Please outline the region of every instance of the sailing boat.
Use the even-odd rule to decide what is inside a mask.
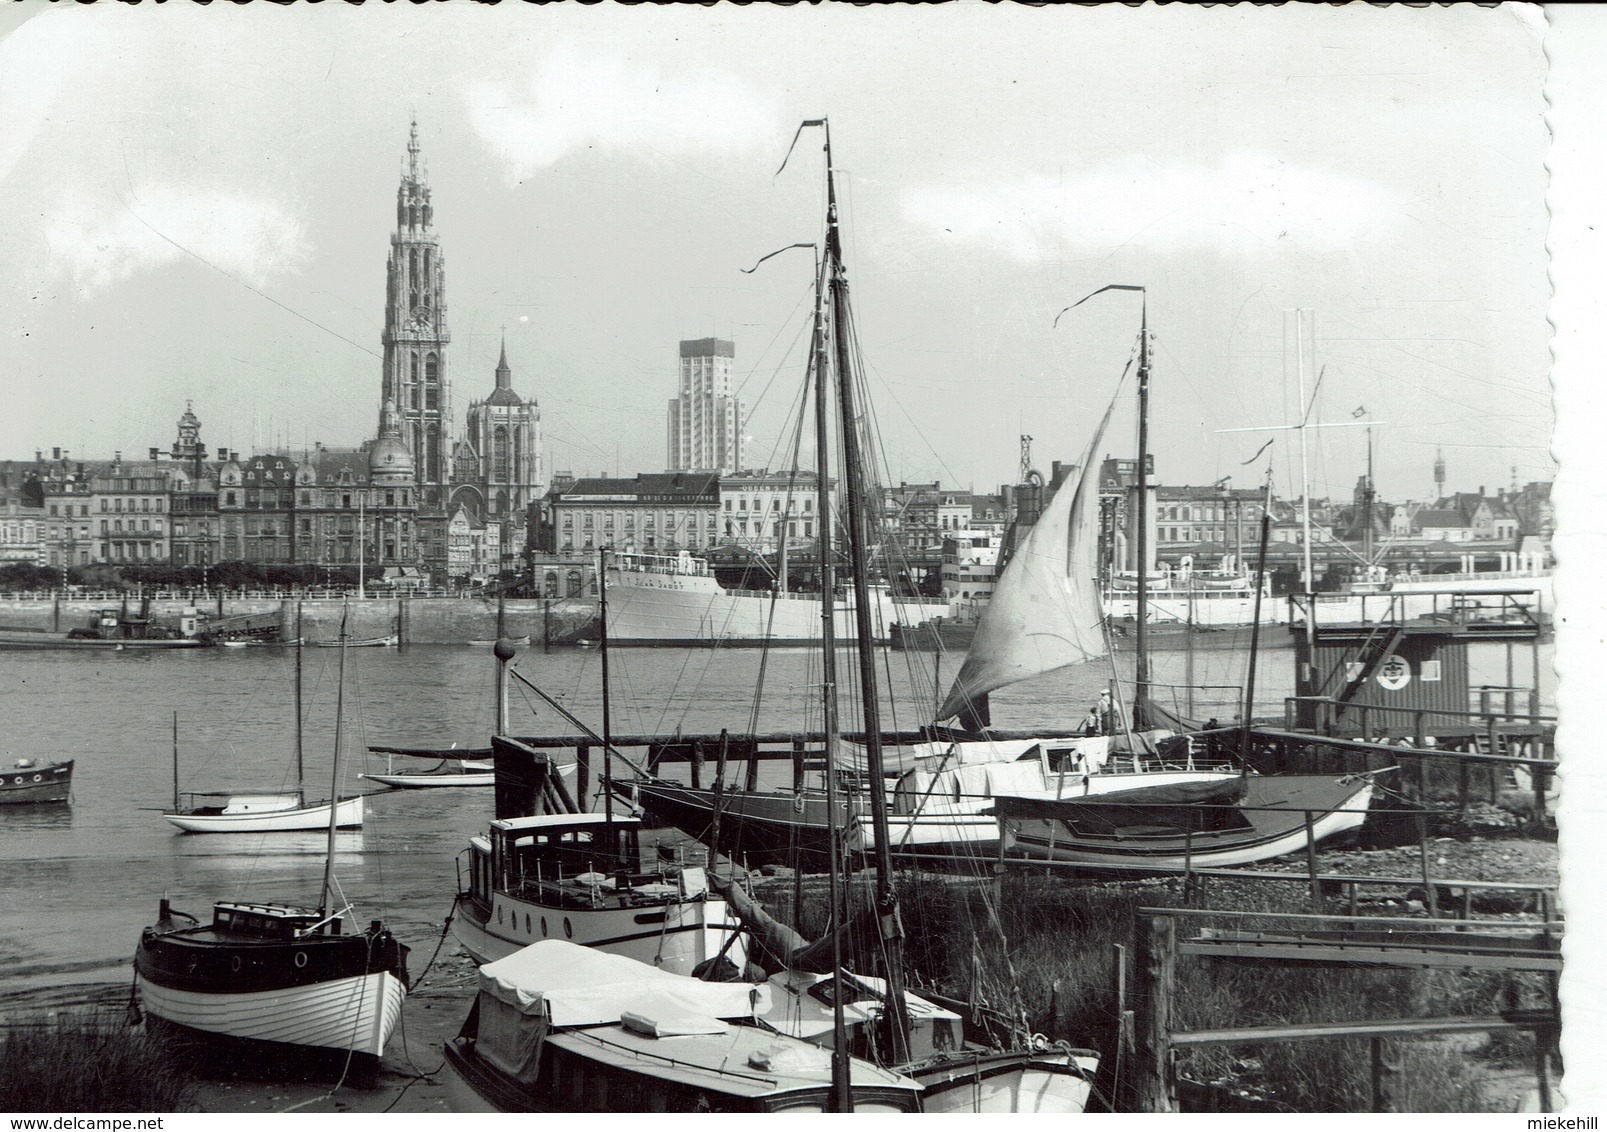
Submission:
[[[183,792],[179,790],[178,720],[175,713],[173,724],[173,766],[174,792],[173,809],[162,816],[169,822],[187,833],[246,833],[320,830],[333,819],[339,828],[354,828],[362,826],[364,813],[363,795],[339,799],[339,777],[331,800],[308,804],[305,797],[302,704],[302,647],[298,641],[295,657],[296,768],[297,784],[295,792],[244,793],[231,791]],[[182,805],[185,798],[192,800],[189,807]],[[196,804],[197,798],[208,801]]]
[[[874,997],[878,1006],[864,1017],[861,1034],[886,1068],[911,1076],[923,1084],[922,1103],[925,1111],[1080,1111],[1091,1087],[1078,1053],[1035,1049],[1029,1037],[1003,1051],[966,1042],[951,1023],[922,999],[906,991],[897,890],[894,883],[878,689],[868,603],[870,505],[860,444],[860,420],[855,404],[856,377],[851,363],[853,333],[828,125],[825,118],[807,121],[799,128],[819,127],[824,133],[827,210],[823,276],[827,301],[816,314],[816,426],[821,484],[827,482],[827,404],[834,374],[843,470],[846,539],[858,629],[855,646],[874,846],[873,953],[881,960],[880,978],[874,982],[844,968],[839,893],[840,852],[829,851],[831,909],[826,944],[831,957],[831,983],[824,987],[790,987],[794,1001],[809,993],[830,1003],[832,1015],[829,1043],[841,1058],[849,1048],[848,1001]],[[839,734],[830,570],[831,524],[822,527],[822,685],[828,817],[835,817],[833,789]],[[838,1111],[853,1110],[852,1100],[845,1086],[838,1093]],[[785,1032],[788,1019],[803,1020],[801,1012],[787,1011],[775,1024]]]
[[[1274,858],[1363,824],[1374,786],[1369,776],[1292,775],[1263,778],[1227,769],[1198,774],[1139,769],[1112,792],[1066,789],[1063,777],[1054,790],[1006,788],[992,791],[1003,848],[1027,856],[1085,865],[1166,870],[1253,863]],[[1023,546],[1024,569],[1001,580],[960,673],[938,713],[941,719],[954,714],[973,725],[986,724],[988,692],[1105,653],[1092,552],[1097,543],[1096,457],[1110,408],[1086,453],[1079,489],[1064,503],[1059,492]],[[1147,632],[1147,516],[1149,348],[1146,295],[1138,349],[1137,582],[1135,721],[1177,718],[1152,704]],[[1112,290],[1146,292],[1138,285],[1110,285],[1073,304]],[[1254,691],[1246,696],[1242,725],[1248,731]],[[1256,637],[1252,637],[1250,687],[1253,691]],[[1262,559],[1264,574],[1266,517],[1264,509]],[[1259,632],[1259,595],[1254,632]]]
[[[237,900],[216,901],[209,924],[172,908],[167,897],[160,901],[157,922],[143,931],[135,957],[135,989],[148,1019],[183,1033],[205,1036],[210,1050],[219,1038],[251,1057],[324,1064],[358,1083],[372,1082],[386,1043],[398,1022],[409,984],[406,963],[408,951],[377,919],[359,933],[342,931],[352,907],[343,904],[333,876],[337,819],[334,809],[325,807],[328,837],[324,872],[316,907]],[[333,786],[340,784],[345,651],[341,655],[341,692],[337,700]]]

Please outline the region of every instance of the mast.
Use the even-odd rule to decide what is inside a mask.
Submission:
[[[305,807],[305,784],[303,730],[303,682],[302,678],[303,648],[299,637],[295,649],[294,683],[296,773],[298,796],[298,807]]]
[[[1266,559],[1270,528],[1271,478],[1271,467],[1269,462],[1268,480],[1261,521],[1253,616],[1243,712],[1241,722],[1240,756],[1241,766],[1247,768],[1252,722],[1261,620],[1261,607],[1265,578]]]
[[[827,206],[826,261],[830,287],[831,319],[843,452],[847,534],[855,599],[856,645],[864,722],[868,787],[875,838],[876,916],[888,993],[884,1005],[889,1030],[890,1062],[897,1065],[908,1060],[908,1031],[902,964],[902,932],[893,875],[875,668],[867,548],[866,505],[848,336],[850,331],[846,271],[843,257],[828,125],[823,118],[827,172]]]
[[[608,649],[606,564],[606,548],[598,547],[598,580],[600,627],[599,646],[601,665],[603,764],[603,787],[605,814],[605,834],[611,855],[615,852],[611,774],[611,727]]]
[[[813,349],[816,382],[815,419],[817,443],[817,508],[818,512],[822,625],[822,698],[826,807],[828,831],[828,930],[832,938],[833,976],[840,980],[842,972],[841,942],[842,894],[840,831],[838,824],[836,766],[840,735],[836,681],[835,579],[829,475],[828,431],[829,427],[829,376],[825,340],[824,265],[816,262]],[[833,994],[832,1112],[853,1112],[850,1087],[849,1045],[841,993]]]
[[[172,729],[173,781],[174,798],[173,807],[175,813],[179,812],[181,799],[179,785],[179,757],[178,734],[178,714],[176,710],[173,714]]]
[[[1141,310],[1140,357],[1138,371],[1138,452],[1137,485],[1138,492],[1136,548],[1138,561],[1136,599],[1137,609],[1135,683],[1133,703],[1131,709],[1131,730],[1141,730],[1144,725],[1145,703],[1150,682],[1150,671],[1147,636],[1148,587],[1148,410],[1150,370],[1149,337],[1147,326],[1147,292],[1140,290],[1143,296]]]
[[[1060,316],[1107,291],[1134,291],[1141,295],[1141,326],[1138,374],[1138,434],[1136,530],[1135,544],[1137,584],[1136,588],[1135,687],[1130,719],[1130,730],[1141,730],[1144,724],[1144,703],[1150,681],[1147,632],[1148,574],[1148,407],[1150,364],[1150,337],[1147,325],[1147,288],[1143,285],[1109,284],[1083,297],[1056,315],[1056,325]],[[1090,450],[1089,460],[1096,458]]]
[[[359,543],[358,553],[359,575],[358,579],[359,599],[363,600],[365,596],[364,571],[366,551],[366,537],[364,507],[365,500],[363,494],[359,493],[359,521],[358,525]]]
[[[319,900],[318,914],[321,920],[328,912],[331,902],[338,816],[343,727],[344,680],[348,642],[349,607],[343,613],[340,635],[340,654],[338,671],[336,717],[330,810],[327,834],[326,860]]]

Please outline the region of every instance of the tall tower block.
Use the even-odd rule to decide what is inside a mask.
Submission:
[[[667,416],[667,470],[730,473],[743,470],[742,430],[745,423],[742,402],[732,394],[731,381],[735,344],[727,339],[707,338],[679,342],[679,375],[678,396],[669,402]]]
[[[401,436],[414,456],[418,484],[426,506],[445,506],[445,485],[450,483],[451,403],[446,348],[450,340],[444,284],[444,262],[433,226],[433,208],[425,171],[420,167],[417,121],[412,122],[406,160],[397,195],[397,226],[390,238],[391,247],[387,269],[387,296],[383,333],[383,386],[380,404],[395,403]]]

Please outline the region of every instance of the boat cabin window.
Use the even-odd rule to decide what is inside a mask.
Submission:
[[[510,881],[543,879],[552,880],[589,871],[609,871],[619,867],[636,871],[639,860],[637,827],[632,826],[615,826],[612,844],[606,837],[605,827],[556,829],[531,832],[511,831],[504,834],[502,858]]]
[[[213,930],[238,932],[269,938],[293,939],[296,929],[310,926],[317,918],[310,916],[282,917],[253,912],[244,909],[214,908]]]

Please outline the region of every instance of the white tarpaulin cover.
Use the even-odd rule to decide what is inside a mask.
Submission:
[[[714,983],[666,972],[636,960],[557,940],[544,940],[480,968],[480,992],[527,1015],[544,1015],[554,1027],[617,1023],[624,1012],[667,1018],[689,1016],[741,1018],[769,1009],[769,988],[745,983]]]

